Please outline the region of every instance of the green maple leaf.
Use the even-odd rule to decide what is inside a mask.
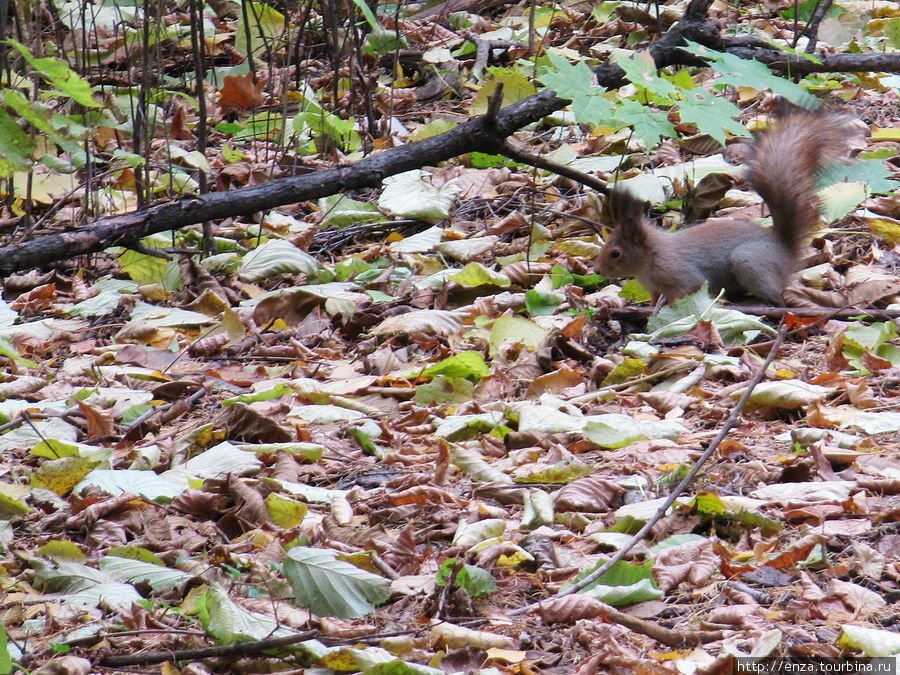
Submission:
[[[656,111],[632,99],[625,99],[620,101],[615,113],[615,120],[623,126],[632,126],[636,135],[649,147],[655,146],[661,138],[668,138],[676,136],[676,130],[667,117],[665,111]]]
[[[729,101],[719,96],[712,95],[703,88],[699,87],[693,90],[681,92],[685,99],[678,103],[680,116],[683,122],[693,123],[701,133],[707,134],[724,145],[727,131],[736,136],[750,136],[749,132],[738,122],[733,118],[739,114],[738,108]]]
[[[693,42],[688,41],[688,46],[681,49],[710,61],[712,66],[721,76],[716,83],[748,86],[758,90],[767,89],[795,104],[808,109],[818,108],[817,99],[809,92],[795,83],[774,74],[769,67],[758,61],[750,59],[743,59],[735,55],[716,51]]]
[[[606,90],[596,85],[594,74],[583,60],[572,65],[563,55],[550,53],[548,57],[554,69],[543,74],[540,79],[545,86],[554,90],[558,96],[572,100],[571,108],[578,122],[596,125],[610,122],[610,103],[602,96]]]

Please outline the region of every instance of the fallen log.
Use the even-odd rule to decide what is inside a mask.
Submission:
[[[158,204],[136,212],[102,218],[89,225],[68,231],[38,236],[23,243],[0,248],[0,277],[60,260],[97,252],[109,247],[134,245],[148,235],[209,221],[248,215],[287,204],[319,198],[348,190],[380,186],[384,178],[451,159],[466,153],[500,147],[504,139],[523,126],[537,121],[568,104],[568,100],[559,98],[553,91],[546,90],[500,110],[468,121],[445,133],[369,156],[353,164],[307,174],[274,180],[262,185],[194,196]]]

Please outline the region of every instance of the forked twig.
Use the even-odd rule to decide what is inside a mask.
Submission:
[[[632,538],[628,543],[596,570],[564,591],[560,591],[554,598],[579,592],[594,583],[616,563],[624,559],[634,546],[640,542],[666,513],[676,500],[694,480],[707,460],[711,457],[737,421],[752,392],[765,375],[767,369],[774,359],[784,340],[787,333],[787,325],[782,321],[779,325],[778,333],[773,346],[759,370],[750,381],[743,395],[723,425],[719,433],[693,465],[691,469],[656,512]],[[541,606],[543,600],[509,612],[509,615],[518,616]]]

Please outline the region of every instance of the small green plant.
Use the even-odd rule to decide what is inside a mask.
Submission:
[[[456,558],[449,558],[441,564],[437,573],[436,583],[440,587],[445,587],[449,582],[464,590],[473,598],[480,597],[496,590],[496,584],[492,575],[488,571],[473,565],[465,564],[460,565],[460,561]]]

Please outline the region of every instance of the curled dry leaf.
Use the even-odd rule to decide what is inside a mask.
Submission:
[[[199,339],[190,345],[189,352],[192,356],[213,356],[220,353],[229,343],[231,339],[227,333],[221,333],[212,335]]]
[[[447,622],[438,622],[431,627],[431,635],[433,639],[451,648],[458,648],[472,646],[482,649],[498,648],[503,649],[517,649],[519,645],[518,641],[504,635],[483,631],[475,630]]]
[[[102,517],[110,514],[124,506],[137,498],[135,496],[127,493],[123,493],[116,496],[92,504],[75,514],[69,517],[66,521],[66,527],[70,529],[88,529]]]
[[[270,417],[263,415],[244,403],[234,403],[220,414],[218,421],[228,429],[228,438],[251,443],[279,443],[294,440],[293,434],[279,425]]]
[[[606,512],[612,509],[626,490],[612,481],[592,476],[575,479],[557,492],[554,505],[557,512],[578,512],[593,513]]]
[[[174,498],[172,502],[173,507],[187,514],[193,515],[198,517],[211,519],[220,513],[222,497],[215,493],[197,489],[189,488]]]
[[[605,616],[610,607],[601,601],[588,596],[577,594],[571,594],[566,596],[556,597],[541,603],[540,609],[543,620],[548,623],[574,623],[582,619],[590,619]]]
[[[237,503],[233,513],[242,524],[254,527],[266,524],[271,524],[271,519],[264,500],[260,493],[241,479],[231,477],[228,482],[229,491]]]
[[[87,675],[92,672],[92,663],[86,659],[71,655],[65,655],[53,659],[41,667],[31,671],[32,675]]]
[[[851,611],[863,617],[875,615],[887,605],[886,601],[876,592],[854,583],[843,581],[839,579],[832,579],[830,589],[832,593],[843,601]]]
[[[47,384],[47,380],[43,378],[31,376],[19,376],[5,382],[0,383],[0,401],[15,398],[19,398],[35,392],[41,389]]]
[[[110,437],[113,433],[114,425],[114,419],[112,411],[103,409],[93,405],[90,405],[81,400],[77,400],[77,404],[80,411],[84,416],[87,422],[88,432],[88,437],[93,439]]]
[[[372,335],[408,334],[421,333],[432,335],[448,336],[456,333],[461,327],[461,319],[453,312],[442,310],[420,310],[390,317],[371,330]]]
[[[502,274],[509,278],[511,282],[523,287],[530,287],[538,283],[544,275],[550,274],[553,266],[549,263],[545,263],[526,261],[518,261],[504,266],[502,269]],[[509,216],[503,220],[502,222],[508,220]],[[509,214],[516,215],[522,216],[519,214]]]
[[[653,566],[653,574],[659,588],[666,591],[674,588],[683,582],[694,588],[705,585],[718,569],[719,559],[714,550],[713,541],[709,539],[701,541],[692,541],[664,550],[657,556]]]
[[[337,523],[342,526],[346,526],[351,524],[353,516],[353,509],[350,503],[344,495],[336,495],[332,498],[331,505],[332,516]]]
[[[763,618],[767,611],[761,606],[754,604],[745,604],[743,605],[733,605],[722,607],[718,607],[711,610],[707,619],[710,623],[717,624],[740,626],[744,625],[749,618]]]
[[[676,409],[684,410],[698,401],[697,397],[681,393],[670,391],[660,391],[656,392],[639,393],[638,397],[659,412],[665,414]]]

